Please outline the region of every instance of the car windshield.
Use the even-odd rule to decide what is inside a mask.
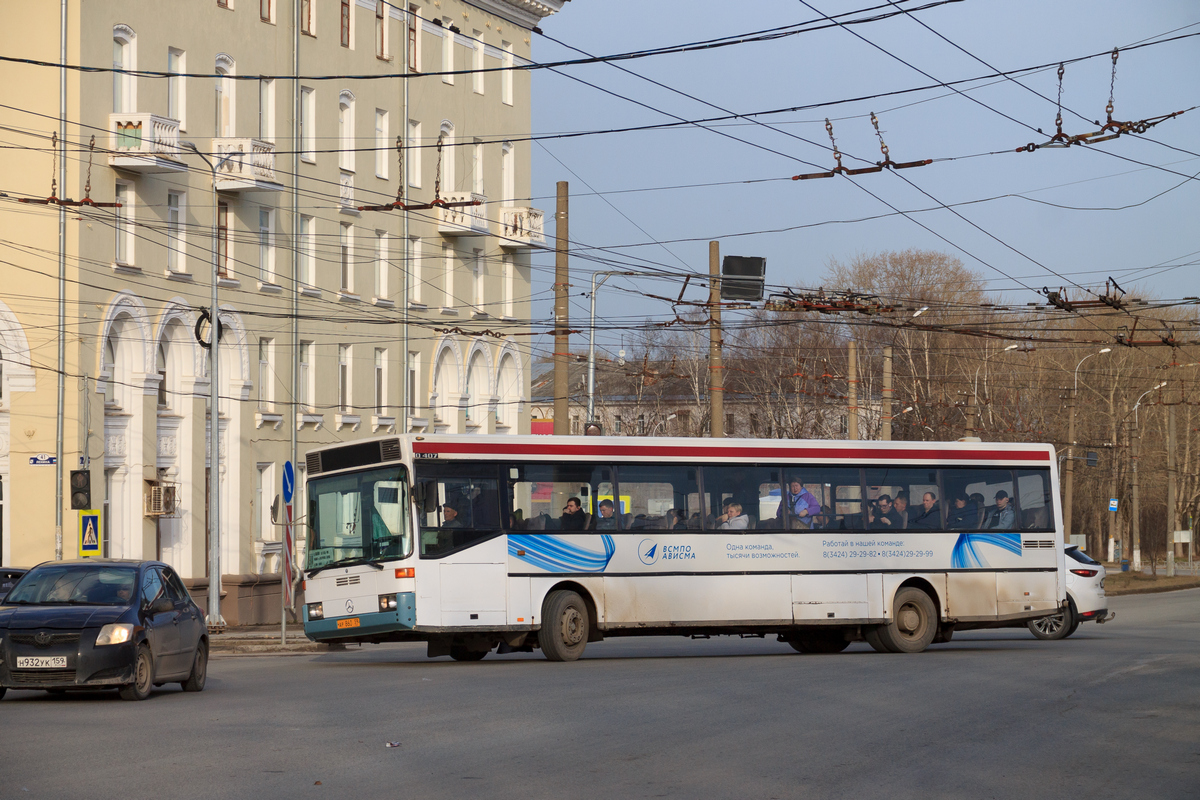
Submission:
[[[125,606],[134,601],[137,567],[86,564],[78,565],[57,564],[36,567],[24,575],[5,600],[5,604],[48,605],[63,604]]]
[[[1071,547],[1066,550],[1066,555],[1080,563],[1088,565],[1097,565],[1101,563],[1093,559],[1077,547]]]
[[[408,491],[407,472],[401,465],[391,467],[314,479],[309,482],[309,531],[306,569],[312,570],[349,562],[372,562],[405,557],[411,553],[411,535],[408,517]]]

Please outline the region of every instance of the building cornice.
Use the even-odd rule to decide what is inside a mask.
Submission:
[[[566,0],[475,0],[475,5],[481,8],[518,24],[533,28],[542,19],[561,10]]]

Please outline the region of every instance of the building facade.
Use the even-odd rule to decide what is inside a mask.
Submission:
[[[26,566],[55,557],[55,467],[38,455],[56,453],[60,205],[34,202],[48,197],[120,204],[67,206],[61,253],[65,270],[63,472],[89,470],[93,507],[102,510],[106,555],[167,560],[186,578],[203,579],[207,568],[210,382],[207,349],[213,274],[217,276],[220,321],[218,415],[222,574],[277,572],[281,534],[270,513],[286,460],[298,464],[296,516],[304,521],[303,452],[315,445],[390,432],[528,433],[530,253],[544,243],[541,212],[530,204],[530,80],[528,71],[499,69],[529,60],[531,29],[566,0],[422,0],[414,3],[367,0],[200,0],[152,4],[130,0],[67,0],[65,59],[61,57],[59,3],[20,3],[7,10],[0,53],[41,63],[5,63],[0,218],[0,563]],[[63,556],[77,555],[77,514],[64,487]],[[60,63],[106,70],[66,72],[65,136],[60,129]],[[400,200],[424,209],[359,210]],[[56,135],[65,143],[65,178],[60,185]]]

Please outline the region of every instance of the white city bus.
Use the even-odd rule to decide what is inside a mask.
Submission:
[[[539,647],[550,661],[577,660],[587,643],[618,635],[775,635],[801,652],[837,652],[862,639],[881,652],[918,652],[964,629],[998,626],[1057,613],[1065,602],[1055,450],[1043,444],[864,442],[519,436],[400,435],[314,449],[307,454],[308,531],[304,618],[306,635],[321,642],[426,641],[429,655],[464,660]]]

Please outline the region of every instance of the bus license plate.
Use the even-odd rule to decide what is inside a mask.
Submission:
[[[67,667],[67,658],[64,656],[56,656],[54,657],[17,657],[16,662],[17,669],[59,669]]]
[[[347,619],[342,619],[337,621],[337,629],[355,628],[360,627],[360,618],[349,618]]]

